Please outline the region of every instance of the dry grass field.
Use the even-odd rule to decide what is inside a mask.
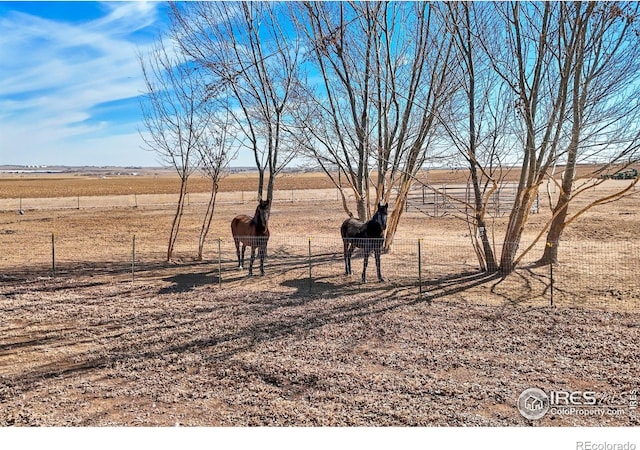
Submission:
[[[103,173],[62,173],[40,174],[10,174],[0,175],[0,198],[42,198],[88,196],[104,196],[138,194],[175,194],[179,188],[179,179],[173,171],[166,169],[148,170],[142,171],[128,171],[118,172],[110,171]],[[289,174],[285,173],[278,177],[278,188],[284,190],[305,188],[310,189],[324,189],[333,187],[330,180],[321,173]],[[255,191],[259,174],[252,172],[230,174],[221,180],[219,188],[221,192]],[[194,193],[209,192],[211,183],[206,177],[196,174],[190,178],[189,190]]]
[[[523,267],[505,280],[478,273],[465,222],[452,216],[432,218],[412,209],[405,214],[391,252],[382,256],[383,283],[375,282],[375,265],[371,257],[366,285],[358,281],[363,257],[355,255],[353,276],[345,277],[338,229],[345,216],[328,181],[319,174],[287,174],[277,181],[282,194],[272,209],[266,276],[249,278],[237,266],[228,224],[236,214],[253,212],[255,204],[237,192],[254,190],[254,174],[235,174],[225,179],[203,261],[194,260],[207,184],[196,178],[189,189],[194,195],[184,217],[173,264],[164,261],[177,180],[166,173],[133,176],[3,175],[0,179],[0,199],[33,199],[34,209],[0,211],[0,425],[145,426],[316,425],[354,426],[461,425],[626,426],[639,424],[628,410],[607,409],[603,416],[549,414],[534,423],[520,416],[515,404],[523,389],[594,391],[605,399],[640,389],[637,349],[640,345],[638,231],[640,194],[589,212],[564,237],[560,264],[554,268],[554,307],[550,307],[551,286],[549,268]],[[167,204],[132,207],[129,200],[117,207],[103,198],[166,194]],[[81,197],[84,207],[47,208],[59,197]],[[550,214],[546,208],[532,217],[525,245]],[[621,182],[610,181],[590,192],[583,202],[614,190]],[[454,173],[430,173],[430,181],[459,181]],[[496,230],[505,226],[506,217],[495,217]],[[533,262],[542,249],[537,247],[524,262]],[[55,242],[55,275],[52,266],[52,234]],[[135,263],[132,275],[132,253],[135,234]]]
[[[112,169],[90,172],[34,174],[27,173],[15,174],[11,173],[5,174],[0,173],[0,199],[17,198],[42,198],[88,196],[104,196],[138,194],[175,194],[179,187],[179,179],[171,169],[128,169],[116,170]],[[329,189],[334,188],[330,180],[322,173],[282,173],[277,180],[277,188],[284,191],[306,189]],[[242,172],[232,174],[222,179],[219,186],[221,192],[255,191],[259,174],[252,172]],[[433,170],[421,174],[419,178],[432,184],[453,183],[465,183],[467,179],[464,170]],[[206,177],[195,174],[190,178],[189,191],[195,193],[203,193],[210,191],[210,183]],[[507,170],[504,176],[506,181],[516,181],[520,173],[518,169]],[[592,166],[583,166],[578,169],[578,176],[583,176],[594,171]]]

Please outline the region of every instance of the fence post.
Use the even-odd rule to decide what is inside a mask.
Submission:
[[[51,236],[52,256],[52,274],[55,278],[56,275],[55,260],[55,242],[54,233],[52,232]]]
[[[135,250],[136,238],[135,234],[133,234],[132,243],[132,259],[131,266],[132,278],[132,282],[136,281],[135,280]]]
[[[218,275],[219,287],[221,287],[222,280],[221,271],[221,245],[222,237],[219,237],[218,240]]]
[[[80,210],[80,197],[78,194],[77,199],[77,209]]]
[[[309,277],[309,291],[311,294],[313,280],[312,277],[312,262],[311,255],[312,257],[311,248],[311,237],[309,237],[308,242],[308,257]]]
[[[422,278],[421,249],[421,243],[422,239],[418,239],[418,266],[419,286],[419,299],[421,302],[422,298]]]
[[[550,306],[553,307],[554,305],[554,284],[553,265],[553,260],[550,264]]]
[[[437,217],[437,197],[435,189],[433,192],[433,196],[434,212],[434,217]]]
[[[446,212],[448,208],[448,204],[449,200],[447,197],[447,188],[446,183],[443,187],[443,197],[442,195],[443,201],[443,208],[445,212]]]
[[[553,264],[553,260],[551,260],[549,265],[550,277],[550,306],[553,307],[554,299],[554,285]],[[546,246],[551,247],[552,247],[553,244],[551,242],[547,242]]]

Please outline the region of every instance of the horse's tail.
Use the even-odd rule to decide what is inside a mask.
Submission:
[[[235,219],[232,219],[231,224],[230,224],[232,236],[236,237],[235,236],[235,233],[237,225],[237,218],[233,218]]]
[[[349,237],[349,229],[350,221],[353,219],[351,218],[347,219],[342,223],[340,230],[341,234],[341,236],[343,239]]]
[[[234,239],[235,241],[240,236],[247,233],[245,233],[241,232],[240,230],[242,222],[242,217],[244,216],[236,216],[231,222],[231,232]]]

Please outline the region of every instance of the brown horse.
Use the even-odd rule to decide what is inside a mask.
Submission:
[[[270,235],[268,228],[269,206],[269,200],[264,201],[260,200],[253,218],[246,215],[239,215],[234,218],[231,223],[231,229],[236,248],[236,251],[239,265],[239,269],[243,269],[244,257],[246,246],[251,246],[251,256],[248,275],[253,276],[252,270],[255,257],[255,251],[257,247],[260,260],[260,269],[261,275],[264,275],[264,258],[266,254],[267,243]],[[240,243],[242,243],[242,252],[240,252]]]

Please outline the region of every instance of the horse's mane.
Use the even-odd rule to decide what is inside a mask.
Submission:
[[[268,208],[268,201],[264,204],[261,202],[259,203],[251,220],[251,224],[257,228],[262,230],[267,229],[268,225],[266,220],[263,221],[262,218],[261,210]]]
[[[377,220],[377,216],[381,215],[379,209],[371,219],[364,224],[364,227],[366,227],[368,237],[383,237],[384,233],[384,229],[380,226]]]

